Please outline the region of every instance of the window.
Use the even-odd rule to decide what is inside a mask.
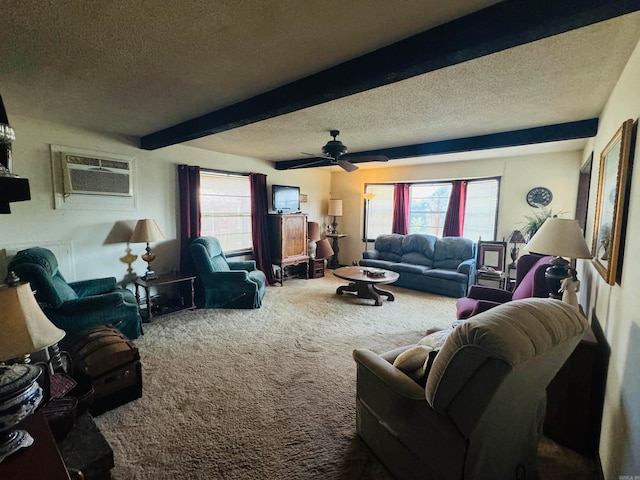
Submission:
[[[428,184],[415,184],[410,186],[409,229],[409,233],[429,234],[441,237],[443,232],[446,213],[452,188],[452,183],[430,183]]]
[[[479,238],[486,240],[495,240],[499,184],[497,179],[469,181],[467,185],[467,198],[465,208],[464,229],[463,236],[476,240]]]
[[[369,220],[367,230],[369,240],[373,240],[381,234],[390,233],[392,229],[393,211],[393,205],[394,185],[366,185],[366,193],[371,193],[375,195],[369,203]]]
[[[249,177],[242,175],[201,171],[200,177],[201,231],[202,236],[213,236],[218,238],[226,254],[235,253],[243,253],[252,251],[251,206],[251,195]]]
[[[415,183],[410,185],[409,232],[442,236],[447,209],[452,188],[452,182]],[[465,214],[464,236],[471,239],[495,240],[499,188],[499,178],[472,180],[467,181],[467,196]],[[393,199],[394,185],[386,184],[368,184],[365,188],[365,192],[375,194],[369,206],[368,236],[370,240],[374,240],[378,235],[391,233],[393,217]]]

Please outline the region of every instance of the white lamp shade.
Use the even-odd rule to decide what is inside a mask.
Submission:
[[[329,201],[328,214],[330,216],[342,216],[343,212],[342,199],[330,199]]]
[[[39,351],[58,342],[65,336],[65,332],[54,325],[45,315],[40,308],[28,283],[23,283],[16,286],[0,286],[0,304],[2,308],[0,315],[0,361],[4,361]]]
[[[129,243],[138,243],[162,241],[164,237],[154,219],[142,219],[137,222]]]
[[[527,244],[525,248],[528,252],[567,258],[581,258],[583,259],[592,258],[591,253],[584,239],[582,231],[577,221],[578,220],[553,217],[547,219]]]
[[[369,201],[373,199],[375,195],[372,193],[363,193],[362,196],[365,200]]]

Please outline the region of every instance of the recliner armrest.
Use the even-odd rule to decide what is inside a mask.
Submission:
[[[243,270],[252,271],[257,269],[255,260],[248,260],[244,261],[239,261],[227,262],[231,270]]]
[[[472,285],[469,290],[467,297],[478,300],[486,300],[498,303],[505,303],[512,300],[512,293],[506,290],[490,287],[479,285]]]
[[[363,259],[378,259],[380,258],[379,253],[380,252],[374,249],[375,250],[367,250],[363,252]]]
[[[114,292],[83,297],[76,299],[66,301],[59,309],[59,313],[76,314],[83,312],[93,312],[100,309],[109,308],[113,308],[121,306],[128,306],[132,304],[126,304],[123,293],[119,291],[112,291]]]
[[[459,273],[463,273],[469,275],[475,272],[475,265],[476,261],[472,258],[473,259],[468,259],[460,263],[457,268],[457,272]]]
[[[76,292],[79,297],[83,297],[107,293],[116,290],[117,285],[115,276],[95,279],[85,280],[74,282],[69,282],[69,286]]]
[[[378,354],[366,349],[357,349],[353,351],[353,357],[359,367],[366,368],[398,394],[406,398],[425,401],[425,389]]]

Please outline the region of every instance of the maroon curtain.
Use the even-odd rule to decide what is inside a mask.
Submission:
[[[457,180],[452,182],[452,189],[444,224],[443,237],[450,236],[463,236],[466,199],[467,182],[462,180]]]
[[[275,277],[273,271],[268,238],[267,220],[268,210],[268,200],[266,182],[266,174],[251,173],[249,176],[251,188],[251,212],[253,252],[257,267],[265,273],[267,285],[275,284]]]
[[[402,234],[405,235],[409,233],[409,184],[399,183],[394,184],[394,205],[392,227],[392,233]]]
[[[184,273],[195,274],[195,269],[189,251],[190,242],[201,235],[201,214],[199,194],[200,186],[200,166],[191,166],[182,164],[178,166],[178,182],[180,206],[180,270]]]

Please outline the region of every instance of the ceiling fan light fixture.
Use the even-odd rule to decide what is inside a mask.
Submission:
[[[342,155],[346,154],[348,150],[346,146],[340,141],[335,138],[341,133],[337,130],[331,130],[330,134],[333,138],[333,140],[327,142],[322,148],[322,152],[336,160]]]

